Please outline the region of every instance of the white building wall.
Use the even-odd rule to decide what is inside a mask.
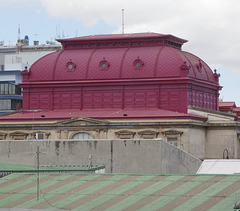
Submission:
[[[56,51],[38,51],[34,52],[30,51],[32,52],[21,52],[19,55],[15,54],[11,54],[5,55],[4,66],[5,64],[5,70],[24,70],[26,65],[29,69],[31,65],[40,58],[50,53],[54,52]]]

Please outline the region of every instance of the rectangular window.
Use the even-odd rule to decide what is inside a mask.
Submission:
[[[21,95],[21,89],[17,84],[9,83],[0,83],[0,95]]]
[[[9,94],[14,95],[15,94],[14,90],[15,86],[14,84],[9,84]]]
[[[3,95],[4,93],[4,84],[2,82],[0,85],[0,94]]]
[[[178,138],[176,137],[169,137],[167,138],[167,142],[168,142],[173,145],[177,147],[178,147]]]
[[[11,110],[11,99],[0,99],[0,109],[5,110]]]
[[[9,94],[8,89],[8,84],[5,84],[4,93],[5,95]]]

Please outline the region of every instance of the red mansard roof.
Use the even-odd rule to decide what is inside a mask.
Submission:
[[[104,80],[119,80],[128,79],[132,80],[145,79],[171,79],[184,77],[188,77],[202,81],[218,87],[218,74],[214,74],[207,64],[198,57],[190,53],[181,50],[182,45],[186,40],[170,35],[166,35],[154,33],[136,33],[138,34],[104,35],[86,36],[84,37],[58,40],[64,45],[64,50],[53,53],[42,58],[32,65],[30,69],[29,82],[68,81],[81,81]],[[68,70],[68,65],[73,68]],[[137,61],[140,66],[136,67]]]
[[[188,105],[207,109],[218,110],[218,93],[221,88],[218,79],[220,75],[213,72],[207,64],[198,57],[181,49],[186,40],[170,35],[166,35],[154,33],[139,33],[135,34],[100,35],[58,40],[64,47],[64,49],[47,55],[35,62],[31,67],[29,71],[27,69],[22,72],[23,76],[23,81],[20,86],[23,88],[23,110],[37,110],[46,109],[50,119],[62,119],[80,116],[103,119],[136,118],[196,118],[191,115],[186,114]],[[130,115],[124,116],[120,114],[128,109]],[[116,109],[121,112],[117,114],[108,109]],[[75,116],[69,115],[69,111],[73,111]],[[23,117],[27,116],[23,113]]]

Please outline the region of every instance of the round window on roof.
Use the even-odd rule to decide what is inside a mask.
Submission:
[[[66,67],[68,72],[71,72],[75,70],[76,66],[77,65],[70,60],[71,61],[67,62]]]
[[[141,63],[138,61],[137,63],[136,61],[136,66],[137,68],[141,67]]]
[[[110,66],[110,63],[104,59],[100,62],[99,66],[100,70],[108,70]]]
[[[73,64],[69,64],[68,67],[69,70],[72,70],[73,68]]]
[[[102,67],[104,70],[107,66],[107,65],[106,62],[102,63]]]
[[[138,58],[138,59],[135,60],[133,64],[134,65],[134,69],[138,69],[138,70],[143,68],[144,64],[144,62]]]

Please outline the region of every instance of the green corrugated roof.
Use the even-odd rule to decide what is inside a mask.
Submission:
[[[101,166],[75,165],[61,165],[57,166],[39,166],[39,171],[93,171],[105,168],[105,166]],[[38,167],[34,165],[20,164],[16,163],[12,163],[0,162],[0,172],[30,172],[34,171],[34,172],[38,170]]]
[[[148,175],[126,174],[55,174],[41,173],[39,177],[39,186],[37,186],[37,174],[15,173],[0,179],[0,208],[31,209],[48,209],[55,210],[59,209],[70,210],[129,210],[129,211],[136,210],[185,210],[183,211],[192,210],[232,210],[235,202],[240,203],[240,175]],[[39,187],[39,200],[37,200],[37,187]]]

